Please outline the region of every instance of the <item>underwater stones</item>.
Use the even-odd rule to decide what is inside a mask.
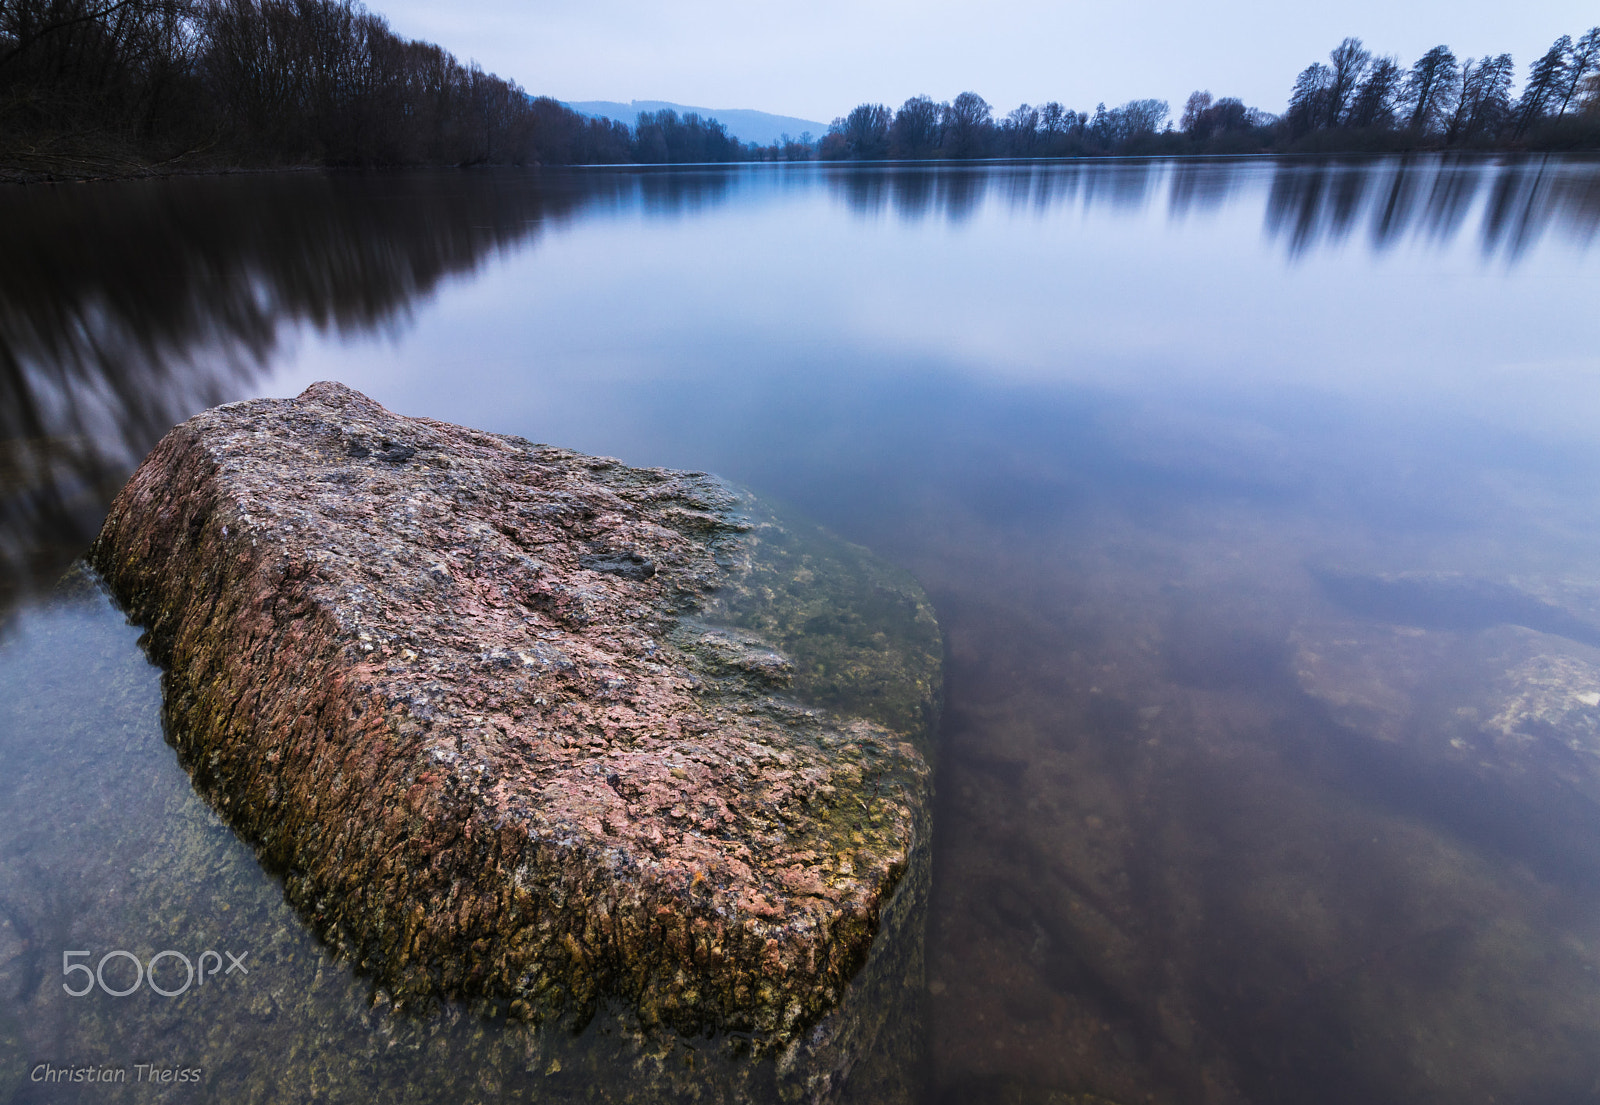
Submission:
[[[1563,790],[1590,803],[1600,798],[1600,607],[1593,585],[1552,586],[1547,594],[1532,594],[1509,584],[1450,573],[1368,575],[1323,573],[1317,578],[1331,602],[1323,615],[1303,617],[1290,637],[1296,683],[1344,731],[1360,734],[1409,763],[1447,766],[1498,786],[1545,788],[1537,801],[1546,807]]]
[[[288,896],[320,933],[399,1000],[476,997],[523,1018],[580,1017],[619,1001],[647,1028],[745,1034],[743,1048],[827,1068],[811,1082],[831,1086],[903,1013],[897,995],[918,990],[929,831],[930,735],[939,688],[940,637],[928,603],[912,580],[812,527],[788,525],[749,495],[708,476],[642,468],[391,412],[340,384],[319,383],[294,400],[257,400],[211,409],[169,432],[117,497],[90,557],[163,665],[167,728],[197,787],[284,878]]]

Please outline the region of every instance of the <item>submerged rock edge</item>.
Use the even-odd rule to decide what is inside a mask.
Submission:
[[[688,1032],[753,1032],[755,1051],[790,1045],[876,971],[859,972],[873,948],[889,895],[926,900],[928,773],[911,744],[885,739],[883,762],[903,801],[887,814],[898,842],[868,892],[836,896],[830,911],[783,915],[775,925],[699,903],[662,872],[633,870],[590,840],[485,818],[490,811],[461,770],[418,768],[438,719],[397,698],[359,657],[362,644],[326,597],[326,568],[276,528],[252,520],[216,436],[232,431],[272,439],[271,420],[296,403],[295,415],[360,431],[403,429],[437,444],[462,434],[463,445],[533,455],[543,464],[654,481],[689,479],[700,497],[685,528],[711,534],[671,588],[636,555],[577,553],[620,586],[654,586],[658,614],[701,612],[708,596],[737,583],[739,556],[759,545],[760,509],[708,478],[637,470],[438,423],[401,419],[339,385],[316,385],[296,401],[255,401],[207,412],[171,432],[142,465],[114,505],[90,559],[133,619],[148,628],[151,655],[164,667],[168,729],[198,788],[284,877],[289,897],[319,932],[400,997],[483,997],[530,1019],[619,996],[636,1006],[642,1021]],[[705,696],[717,707],[788,712],[807,740],[872,728],[784,702],[768,693],[782,672],[774,651],[729,671],[725,647],[705,679],[740,684]],[[372,465],[423,469],[414,447],[392,433],[382,448],[345,450]],[[920,975],[920,904],[896,903],[888,942],[912,941]],[[837,1022],[809,1034],[807,1046],[861,1033],[866,1025]],[[936,665],[924,697],[937,699]],[[904,735],[926,746],[927,728]],[[884,953],[909,963],[904,948]]]

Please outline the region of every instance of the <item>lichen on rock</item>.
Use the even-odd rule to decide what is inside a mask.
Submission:
[[[839,1012],[882,971],[919,971],[929,829],[931,732],[939,689],[940,638],[927,600],[910,578],[812,527],[787,523],[747,493],[709,476],[644,468],[390,412],[341,384],[320,383],[293,400],[255,400],[209,410],[172,430],[116,499],[90,557],[163,665],[167,729],[197,787],[283,878],[289,898],[316,929],[400,1002],[470,997],[527,1020],[586,1015],[604,1003],[624,1001],[643,1024],[685,1033],[736,1033],[758,1055],[828,1040],[857,1051],[877,1029],[873,1016]]]

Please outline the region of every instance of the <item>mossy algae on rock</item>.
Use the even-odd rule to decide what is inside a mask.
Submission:
[[[756,1055],[784,1053],[783,1067],[820,1095],[898,1028],[919,979],[929,837],[930,735],[939,685],[939,634],[925,597],[909,578],[813,528],[785,523],[749,495],[708,476],[642,469],[423,419],[400,418],[340,384],[316,384],[295,401],[258,400],[210,410],[178,427],[153,451],[116,501],[90,556],[163,664],[168,730],[198,788],[255,847],[315,929],[400,1001],[471,997],[528,1020],[587,1015],[604,1003],[625,1003],[645,1028],[730,1035]]]

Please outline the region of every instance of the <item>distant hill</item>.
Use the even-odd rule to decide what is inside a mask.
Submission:
[[[583,116],[614,119],[633,127],[639,113],[672,110],[680,115],[695,113],[704,118],[714,118],[725,126],[730,134],[741,141],[769,145],[786,133],[795,139],[803,132],[809,131],[814,139],[822,137],[829,127],[826,123],[746,109],[717,109],[689,106],[669,102],[635,100],[628,103],[605,101],[565,102],[567,106]]]

